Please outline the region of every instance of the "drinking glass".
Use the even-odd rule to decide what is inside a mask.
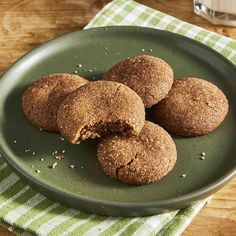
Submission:
[[[194,6],[194,12],[199,15],[200,15],[208,20],[214,24],[228,25],[236,27],[236,0],[193,0]]]

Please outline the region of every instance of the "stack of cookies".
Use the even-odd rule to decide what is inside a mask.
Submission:
[[[35,126],[47,131],[60,132],[73,144],[78,144],[84,140],[94,138],[102,138],[98,146],[97,155],[102,168],[108,175],[125,183],[138,185],[150,183],[160,179],[169,173],[173,168],[177,159],[177,153],[174,141],[168,133],[184,136],[197,136],[206,134],[212,131],[222,123],[228,112],[228,101],[222,91],[210,82],[196,78],[184,78],[173,81],[174,74],[170,65],[160,58],[146,55],[142,55],[127,59],[116,64],[104,75],[102,80],[90,82],[80,76],[62,73],[49,75],[40,79],[27,88],[22,97],[22,107],[26,116]],[[145,108],[151,110],[157,124],[145,120]]]

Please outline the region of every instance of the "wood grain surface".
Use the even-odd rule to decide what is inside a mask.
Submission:
[[[64,1],[56,0],[0,0],[0,74],[4,72],[14,61],[31,49],[42,43],[60,35],[70,32],[82,29],[89,21],[109,0],[68,0]],[[183,236],[232,236],[236,235],[236,178],[215,194],[209,204],[203,208],[183,234]],[[138,0],[138,2],[159,10],[183,20],[210,30],[236,39],[236,28],[223,26],[215,26],[204,19],[194,14],[191,0]],[[0,227],[0,236],[9,236],[13,234]]]

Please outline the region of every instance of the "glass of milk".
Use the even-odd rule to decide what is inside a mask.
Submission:
[[[194,4],[194,12],[197,14],[202,16],[214,24],[228,25],[236,27],[236,0],[193,0]]]

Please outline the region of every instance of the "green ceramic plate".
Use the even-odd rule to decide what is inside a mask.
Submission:
[[[109,27],[86,30],[65,35],[49,42],[35,49],[16,62],[2,77],[0,83],[0,139],[1,151],[5,159],[14,170],[33,187],[49,197],[69,206],[89,212],[108,215],[139,216],[155,214],[173,209],[185,207],[215,192],[231,179],[236,171],[236,67],[218,53],[195,41],[172,33],[147,28],[127,27]],[[24,116],[21,110],[21,96],[26,87],[41,76],[57,72],[65,72],[72,73],[76,70],[81,75],[92,80],[98,79],[113,65],[122,59],[141,54],[148,54],[160,57],[167,61],[173,67],[176,79],[185,76],[201,77],[212,82],[221,88],[229,98],[230,110],[225,122],[216,130],[208,135],[192,138],[186,138],[174,137],[178,152],[178,159],[176,165],[171,173],[160,181],[144,186],[132,186],[121,183],[106,176],[99,166],[96,156],[96,149],[97,141],[86,141],[79,145],[72,145],[65,140],[61,140],[60,134],[41,132],[30,123]],[[47,167],[55,161],[51,152],[61,153],[65,149],[64,160],[58,161],[58,165],[54,170]],[[202,152],[206,152],[207,156],[205,161],[199,159]],[[76,168],[71,170],[69,164],[75,164]],[[36,174],[35,169],[41,170],[41,174]],[[186,178],[181,178],[181,174],[186,174]],[[82,67],[76,66],[81,63]],[[44,157],[44,161],[39,160]]]

